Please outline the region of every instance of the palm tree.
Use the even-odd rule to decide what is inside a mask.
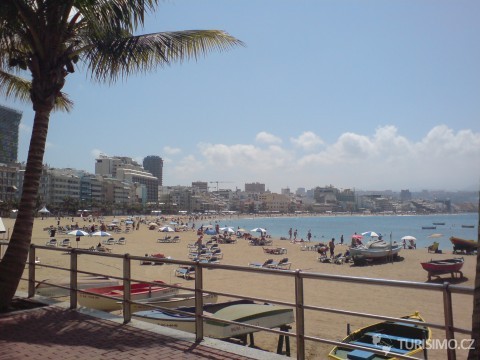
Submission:
[[[146,15],[154,11],[158,5],[159,0],[0,0],[0,89],[8,96],[32,102],[35,115],[24,178],[24,184],[17,218],[8,248],[0,265],[0,309],[8,307],[12,300],[23,272],[31,241],[34,217],[35,203],[39,186],[50,115],[54,109],[70,110],[72,104],[62,91],[68,74],[74,72],[77,62],[84,65],[93,80],[110,84],[133,73],[146,72],[172,63],[199,57],[213,50],[226,50],[243,43],[223,31],[211,30],[202,30],[134,35],[135,31],[143,26]],[[30,74],[31,80],[21,78],[22,73]]]

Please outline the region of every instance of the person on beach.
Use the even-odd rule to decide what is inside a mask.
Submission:
[[[297,235],[298,231],[297,233],[297,229],[295,229],[294,234],[294,241],[296,241]]]
[[[311,241],[312,233],[311,235],[311,230],[309,228],[307,235],[307,239],[309,243]]]
[[[342,233],[340,240],[340,244],[343,245],[344,241],[344,237]]]
[[[330,258],[334,258],[334,254],[335,244],[334,245],[335,238],[332,238],[328,245],[329,247],[330,254]]]
[[[199,254],[202,249],[203,245],[203,235],[201,235],[195,243],[197,247],[197,248]]]
[[[289,240],[292,240],[292,228],[290,228],[288,234],[289,232]]]

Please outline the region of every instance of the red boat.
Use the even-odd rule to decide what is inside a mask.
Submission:
[[[461,251],[465,250],[467,252],[472,252],[476,250],[478,248],[479,244],[477,241],[473,240],[466,240],[461,238],[453,237],[454,236],[450,237],[450,241],[452,242],[454,248],[454,252],[457,251]]]
[[[452,258],[454,259],[437,260],[433,260],[429,262],[425,262],[421,264],[424,270],[431,272],[441,272],[446,273],[458,271],[463,267],[464,262],[464,258]]]

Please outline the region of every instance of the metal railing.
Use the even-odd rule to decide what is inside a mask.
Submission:
[[[46,284],[70,290],[70,307],[74,310],[77,306],[77,293],[89,293],[78,289],[77,278],[78,274],[84,274],[105,276],[105,274],[98,274],[78,269],[78,255],[99,256],[119,259],[123,260],[123,277],[108,276],[114,279],[122,280],[124,285],[123,300],[123,316],[125,324],[131,321],[131,305],[135,303],[130,297],[130,287],[132,282],[145,282],[144,280],[131,278],[131,260],[159,262],[170,264],[195,266],[195,327],[196,339],[199,343],[204,337],[203,321],[206,317],[203,313],[203,292],[233,298],[265,302],[292,307],[295,311],[295,331],[291,332],[265,328],[253,325],[215,318],[216,322],[239,325],[284,336],[295,337],[296,341],[296,353],[297,359],[305,359],[305,344],[306,340],[346,348],[364,350],[386,356],[385,351],[349,344],[339,341],[311,336],[305,334],[305,310],[309,310],[388,321],[392,321],[430,327],[444,330],[447,342],[454,339],[456,333],[471,334],[470,330],[454,326],[452,294],[460,294],[473,295],[473,288],[464,286],[452,285],[447,282],[441,284],[425,283],[367,278],[326,274],[296,270],[257,269],[250,267],[222,264],[211,264],[199,262],[176,260],[164,258],[160,259],[149,257],[104,253],[72,248],[66,249],[35,245],[31,244],[28,263],[29,267],[28,279],[22,279],[28,281],[28,296],[32,298],[35,294],[35,287],[38,282],[35,278],[35,267],[36,249],[66,252],[70,254],[70,269],[41,263],[41,266],[70,272],[70,288],[47,283]],[[374,286],[384,286],[441,292],[443,295],[444,323],[422,322],[367,313],[310,305],[304,302],[304,279],[344,282]],[[203,283],[204,269],[220,269],[252,273],[273,275],[283,277],[294,278],[295,302],[287,302],[216,291],[205,289]],[[455,348],[450,346],[447,350],[448,360],[456,360]],[[390,355],[400,359],[418,359],[414,357],[395,353]],[[166,285],[164,286],[185,290],[193,290],[177,285]],[[168,308],[170,312],[183,312]],[[167,310],[161,307],[151,306],[151,307]]]

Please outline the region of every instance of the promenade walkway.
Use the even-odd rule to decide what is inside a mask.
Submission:
[[[92,360],[101,359],[117,360],[138,359],[160,359],[164,360],[187,359],[231,359],[235,360],[262,359],[275,360],[286,358],[283,356],[209,338],[199,344],[195,343],[193,334],[186,333],[136,321],[124,326],[120,317],[92,310],[69,310],[66,303],[59,303],[39,308],[0,315],[0,360],[29,359],[88,359]]]

